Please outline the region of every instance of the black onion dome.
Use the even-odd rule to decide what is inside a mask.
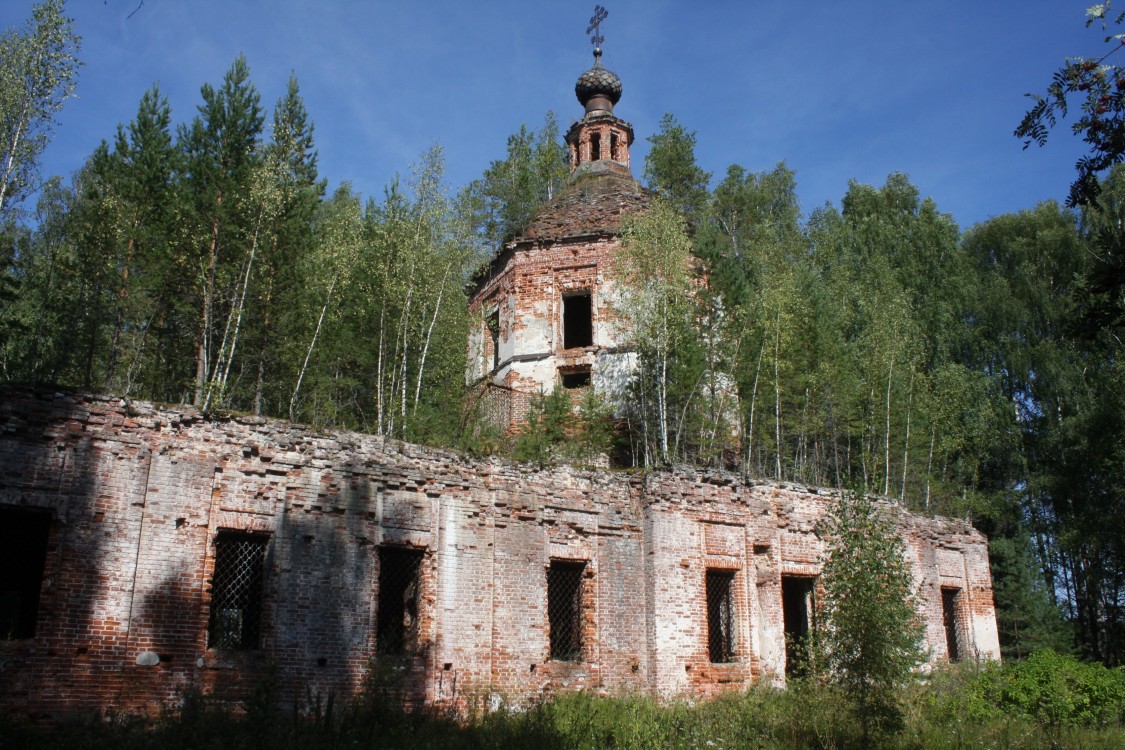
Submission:
[[[609,100],[615,106],[620,99],[622,92],[622,84],[620,78],[613,72],[602,67],[599,60],[595,66],[581,75],[576,82],[575,93],[580,103],[585,107],[590,100],[599,96]]]

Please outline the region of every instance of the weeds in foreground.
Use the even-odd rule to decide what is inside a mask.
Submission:
[[[259,748],[317,750],[343,748],[461,750],[591,750],[625,748],[686,750],[891,748],[903,750],[985,748],[1024,750],[1088,750],[1125,746],[1125,673],[1047,653],[1009,666],[940,670],[924,683],[915,684],[902,697],[903,729],[865,741],[854,704],[839,688],[799,681],[786,692],[762,688],[701,703],[677,702],[663,703],[641,696],[597,697],[587,694],[564,694],[519,712],[504,708],[461,721],[433,709],[408,710],[379,684],[349,706],[308,699],[303,711],[284,711],[271,702],[272,685],[265,685],[251,697],[238,716],[198,695],[187,696],[179,708],[149,722],[127,717],[38,729],[0,717],[0,750],[103,750],[195,750]]]

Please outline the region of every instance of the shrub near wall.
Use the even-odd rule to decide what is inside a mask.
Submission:
[[[959,714],[981,724],[1004,717],[1024,717],[1047,727],[1082,727],[1120,725],[1125,723],[1125,668],[1110,669],[1100,664],[1085,662],[1047,650],[1036,651],[1026,660],[1001,666],[991,664],[971,677],[953,696],[948,708],[951,716]]]

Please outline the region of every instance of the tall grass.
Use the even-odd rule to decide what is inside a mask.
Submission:
[[[643,696],[598,697],[584,693],[560,695],[526,710],[484,712],[463,721],[436,710],[405,710],[383,690],[371,690],[352,705],[342,707],[311,701],[300,714],[277,710],[267,683],[247,701],[237,715],[199,695],[186,696],[180,708],[151,721],[119,716],[107,721],[39,729],[0,718],[0,749],[39,749],[206,750],[213,748],[299,748],[313,750],[345,748],[463,750],[601,750],[605,748],[704,750],[819,748],[1012,748],[1016,750],[1077,750],[1125,747],[1125,673],[1047,653],[1006,667],[944,669],[912,687],[901,697],[906,726],[901,731],[864,742],[854,702],[837,690],[810,682],[799,682],[786,692],[760,688],[706,702],[659,702]]]

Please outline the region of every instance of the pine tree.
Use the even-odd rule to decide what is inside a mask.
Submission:
[[[219,350],[222,326],[226,318],[224,304],[234,299],[233,287],[238,283],[238,270],[243,264],[248,250],[245,240],[252,213],[248,200],[251,176],[259,159],[258,148],[263,119],[257,91],[249,79],[249,68],[245,57],[239,56],[225,75],[222,86],[217,90],[205,83],[201,90],[203,103],[190,127],[181,129],[179,139],[185,155],[185,172],[182,188],[190,203],[190,213],[193,219],[189,242],[194,269],[198,327],[194,338],[195,368],[192,403],[200,407],[205,401],[207,384],[213,377]]]
[[[566,150],[562,143],[556,116],[548,111],[539,130],[533,131],[524,124],[507,140],[507,153],[505,159],[493,161],[481,177],[469,185],[462,199],[470,206],[474,225],[484,254],[495,251],[499,245],[516,237],[524,231],[539,208],[560,190],[568,175]]]
[[[645,160],[644,177],[649,186],[668,202],[693,226],[698,222],[706,206],[708,198],[708,185],[711,175],[700,168],[696,163],[694,152],[696,136],[694,131],[688,132],[671,113],[666,113],[661,120],[659,132],[647,138],[652,145]]]

